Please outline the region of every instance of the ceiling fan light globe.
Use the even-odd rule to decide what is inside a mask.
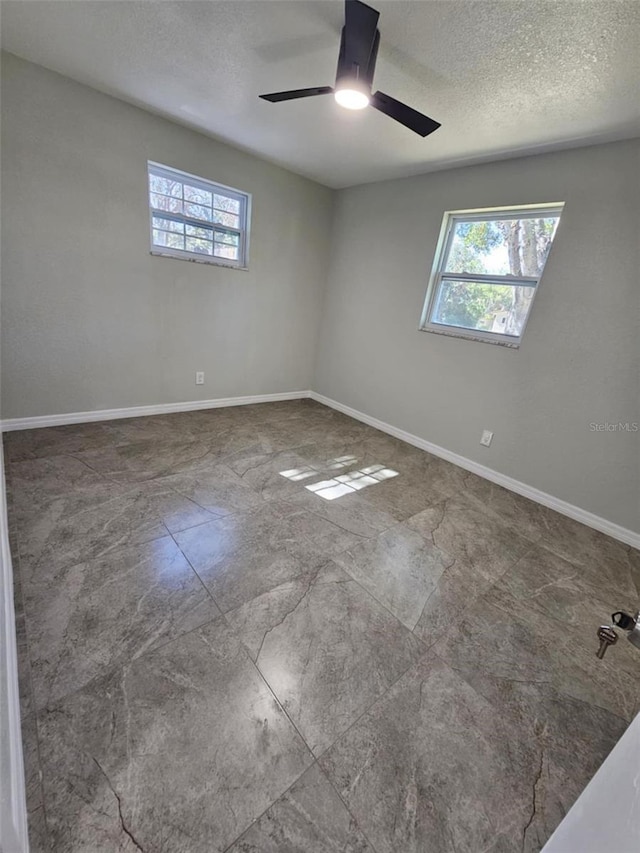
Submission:
[[[359,89],[345,87],[335,91],[334,96],[337,103],[343,107],[352,110],[360,110],[366,108],[370,102],[369,96],[363,91]]]

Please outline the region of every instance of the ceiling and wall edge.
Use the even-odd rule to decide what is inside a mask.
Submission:
[[[632,547],[640,549],[640,532],[633,531],[518,480],[376,418],[311,390],[217,399],[91,411],[9,419],[0,422],[1,432],[75,424],[154,415],[301,399],[312,399],[383,432],[540,504]]]
[[[194,123],[179,119],[165,111],[154,108],[135,98],[129,98],[108,88],[88,84],[8,50],[2,49],[0,54],[5,54],[44,69],[50,73],[59,76],[111,98],[143,111],[223,145],[229,146],[244,154],[250,156],[335,192],[368,184],[399,180],[450,170],[551,153],[626,141],[639,137],[638,128],[631,127],[608,131],[586,138],[578,136],[568,139],[525,146],[504,151],[467,157],[456,158],[431,164],[421,164],[418,168],[411,167],[392,176],[336,186],[319,180],[306,171],[293,169],[282,159],[266,156],[249,147],[224,136],[208,132]]]

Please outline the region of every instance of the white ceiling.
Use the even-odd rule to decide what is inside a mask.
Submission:
[[[237,0],[233,2],[173,0],[2,0],[2,47],[17,55],[265,157],[334,188],[437,169],[444,166],[640,135],[640,0],[478,0],[368,0],[380,13],[381,46],[374,86],[442,122],[442,128],[425,140],[372,109],[353,114],[338,106],[331,96],[278,104],[258,100],[258,93],[334,83],[343,7],[341,0]]]

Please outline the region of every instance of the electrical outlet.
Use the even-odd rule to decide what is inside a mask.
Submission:
[[[198,371],[195,375],[195,384],[198,385],[203,385],[205,380],[204,379],[205,375],[203,371]]]
[[[488,447],[490,446],[493,438],[493,432],[489,430],[483,430],[480,441],[481,445]]]

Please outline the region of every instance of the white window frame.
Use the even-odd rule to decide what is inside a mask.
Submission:
[[[560,218],[564,208],[564,202],[553,202],[542,204],[509,206],[479,209],[448,211],[444,213],[441,229],[436,249],[419,328],[420,330],[442,335],[495,344],[512,348],[519,348],[532,312],[535,293],[521,332],[519,336],[446,325],[432,321],[438,304],[442,282],[448,280],[478,282],[501,285],[522,286],[532,287],[538,290],[544,271],[538,277],[505,275],[492,275],[461,273],[447,273],[445,269],[455,232],[457,222],[484,221],[497,220],[502,218],[517,219],[556,216]],[[557,228],[554,237],[554,242],[557,235]]]
[[[252,198],[251,194],[153,161],[147,161],[147,202],[149,209],[150,255],[175,258],[194,262],[244,270],[248,270],[250,229]],[[240,204],[239,218],[241,227],[235,228],[192,218],[184,214],[172,213],[151,207],[149,178],[151,174],[182,182],[209,192],[214,193],[238,200]],[[180,222],[200,228],[209,228],[213,231],[223,231],[239,235],[238,261],[174,248],[158,246],[154,243],[153,232],[153,216]]]

